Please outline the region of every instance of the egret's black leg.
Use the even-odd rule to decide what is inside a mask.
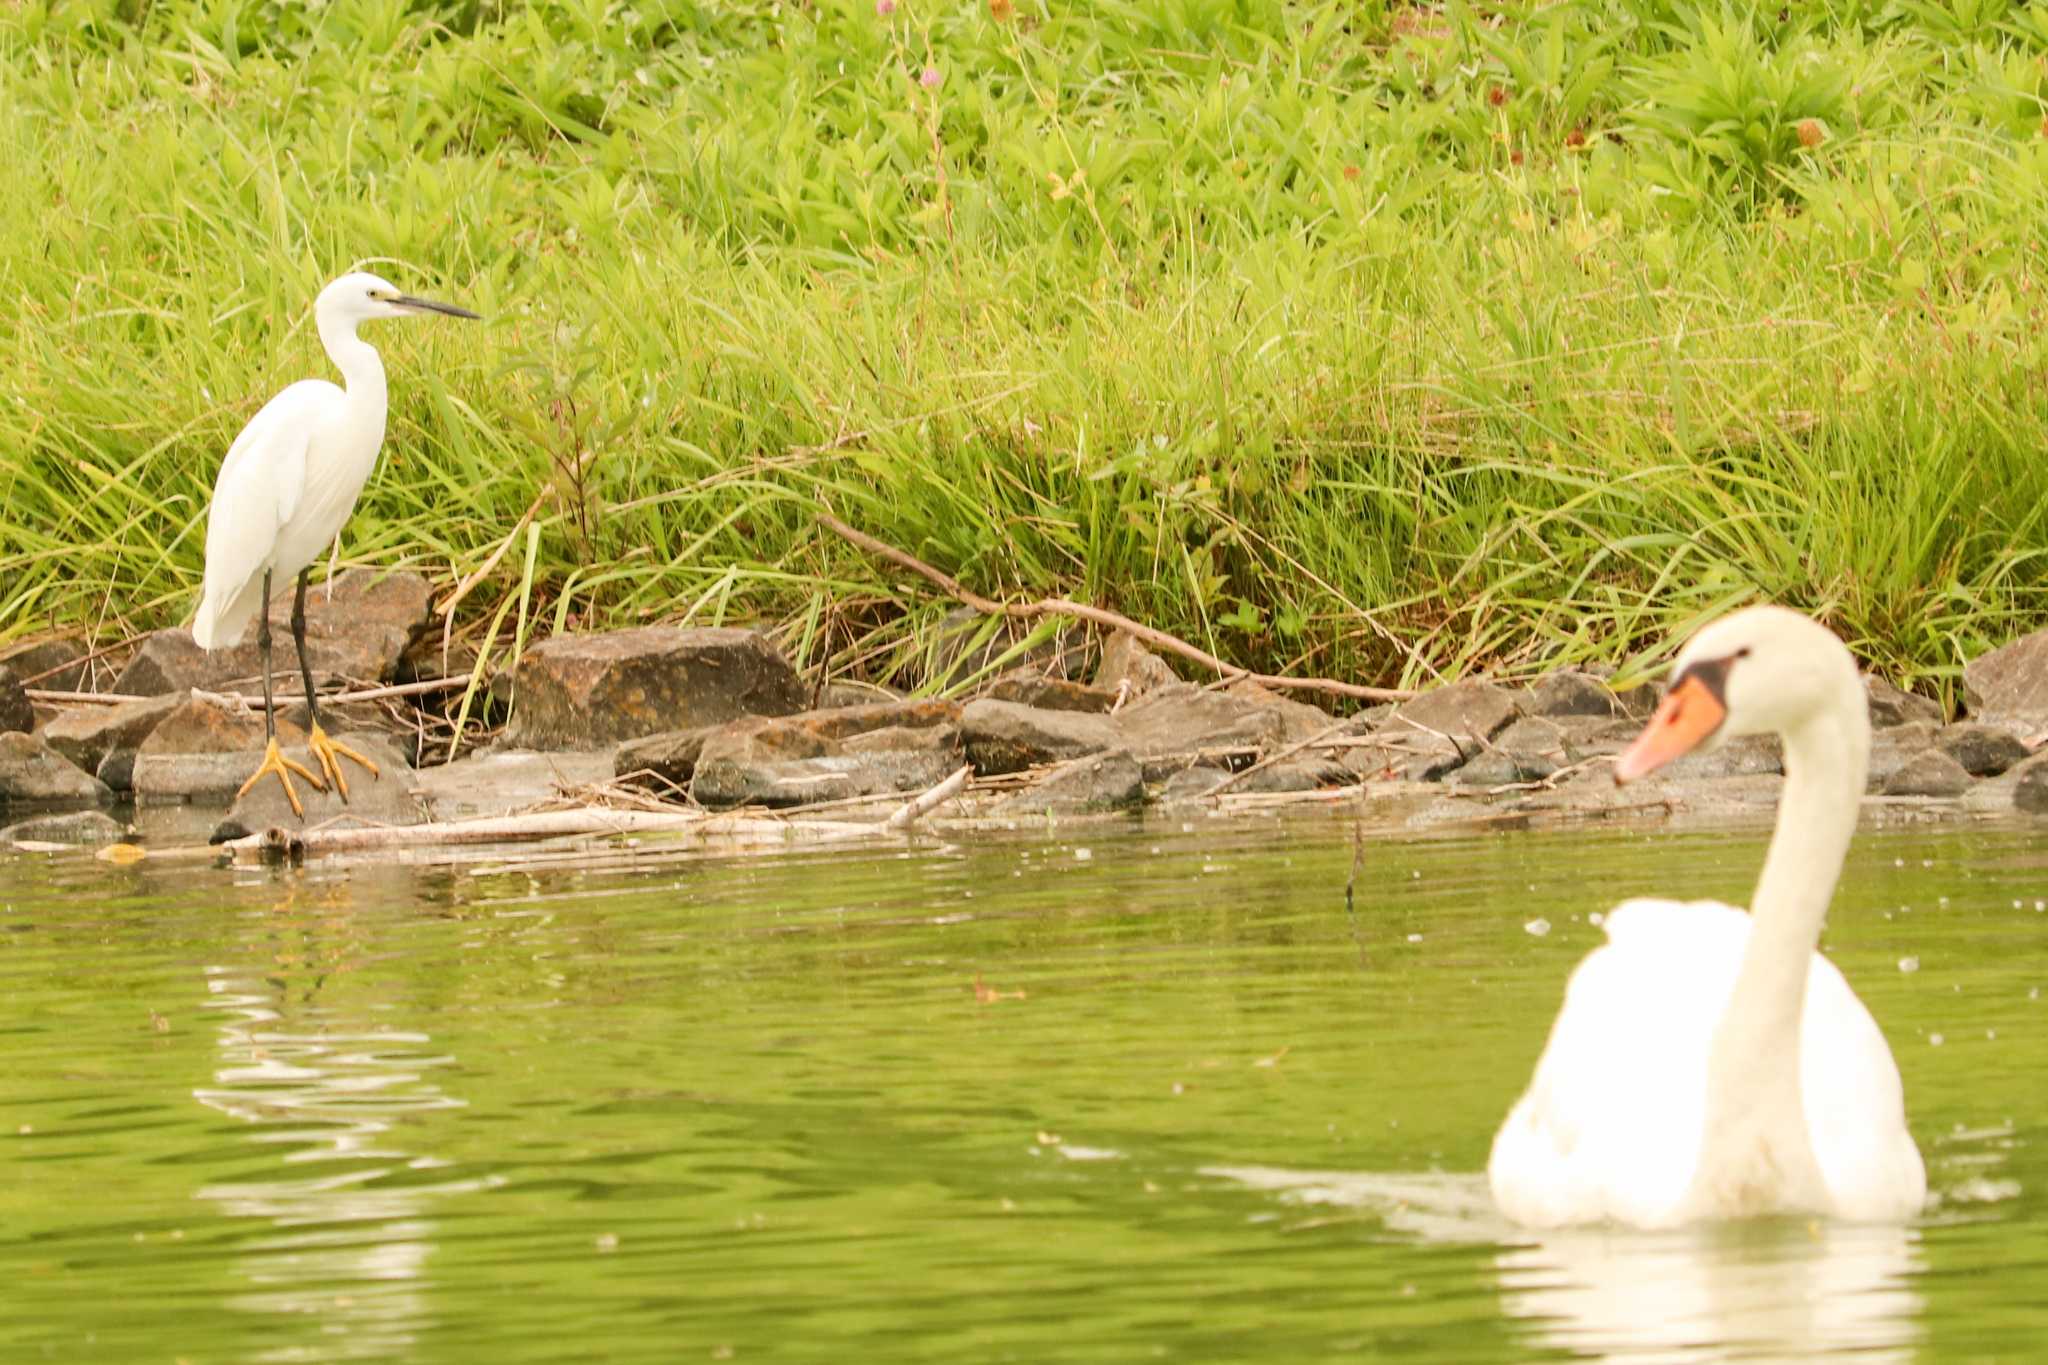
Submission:
[[[272,585],[272,572],[266,568],[263,577],[262,606],[259,610],[258,644],[261,662],[261,677],[267,740],[275,743],[275,711],[272,678],[272,639],[268,608]]]
[[[307,709],[309,730],[318,730],[320,726],[317,710],[314,679],[310,669],[305,642],[305,600],[308,583],[309,569],[302,569],[298,575],[293,608],[290,623],[300,666]]]
[[[317,788],[325,790],[322,780],[305,767],[282,756],[276,736],[275,711],[272,678],[272,640],[268,613],[272,575],[266,568],[263,581],[263,596],[259,619],[258,642],[260,654],[266,730],[266,747],[263,759],[257,770],[238,790],[238,798],[248,793],[264,775],[275,773],[283,787],[288,800],[295,814],[303,817],[303,807],[290,779],[294,771]]]
[[[308,747],[344,802],[348,799],[347,785],[339,764],[339,758],[347,757],[369,770],[374,779],[380,776],[380,770],[373,761],[327,735],[317,715],[314,683],[306,651],[304,610],[309,569],[302,569],[298,577],[291,623],[303,678],[309,723]]]

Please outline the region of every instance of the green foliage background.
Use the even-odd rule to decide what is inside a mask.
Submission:
[[[486,312],[487,325],[385,324],[395,408],[385,459],[344,539],[346,561],[421,568],[450,585],[492,563],[459,619],[491,660],[545,630],[653,619],[766,620],[804,664],[938,688],[962,682],[926,667],[941,600],[815,527],[819,505],[995,594],[1065,594],[1116,608],[1249,664],[1389,682],[1643,652],[1704,615],[1761,595],[1817,611],[1904,681],[1946,689],[1965,658],[2045,620],[2042,234],[2048,230],[2048,17],[2000,0],[1726,6],[1643,0],[1440,6],[1282,0],[814,0],[810,3],[103,0],[0,6],[0,551],[0,632],[83,629],[98,643],[183,618],[197,596],[206,491],[233,432],[284,382],[325,371],[307,308],[322,281],[356,263]]]

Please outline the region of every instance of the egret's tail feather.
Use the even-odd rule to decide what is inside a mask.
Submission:
[[[239,643],[248,626],[263,606],[262,580],[259,576],[233,590],[222,590],[208,587],[191,628],[195,640],[203,649],[212,650],[230,647]]]

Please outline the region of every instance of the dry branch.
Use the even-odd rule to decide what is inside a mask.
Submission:
[[[1048,598],[1026,603],[1004,603],[978,595],[949,575],[906,552],[853,528],[822,509],[817,514],[819,522],[852,544],[926,579],[949,595],[983,613],[1021,619],[1064,615],[1128,633],[1147,644],[1196,662],[1230,680],[1248,680],[1276,690],[1314,690],[1374,701],[1404,701],[1416,695],[1412,690],[1379,688],[1323,678],[1299,678],[1257,673],[1227,663],[1195,645],[1110,610],[1061,598]]]
[[[381,849],[503,842],[579,835],[694,834],[703,842],[719,841],[750,845],[822,842],[874,836],[881,827],[866,823],[773,819],[756,816],[598,809],[575,809],[403,826],[339,826],[296,831],[273,827],[223,844],[238,860],[257,860],[273,855],[300,856]]]
[[[963,765],[942,781],[903,805],[884,822],[883,828],[890,830],[905,829],[939,805],[955,796],[962,790],[973,773],[972,765]]]
[[[432,679],[331,694],[319,694],[318,699],[322,705],[414,696],[461,689],[469,683],[467,677]],[[98,693],[25,688],[25,694],[31,701],[57,705],[94,704],[112,705],[154,699],[142,694]],[[232,693],[212,693],[254,706],[262,702],[262,694]],[[276,692],[276,701],[280,706],[304,699],[300,692]]]

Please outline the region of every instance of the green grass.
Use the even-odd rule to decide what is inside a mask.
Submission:
[[[931,628],[951,605],[816,528],[820,505],[995,595],[1068,595],[1119,609],[1248,665],[1391,683],[1588,659],[1630,662],[1703,616],[1759,596],[1820,612],[1888,673],[1940,692],[1970,656],[2048,620],[2048,352],[2041,327],[2048,210],[2048,19],[1999,0],[1727,6],[1636,0],[1415,7],[1360,0],[1144,0],[792,3],[107,0],[0,7],[0,370],[0,634],[83,628],[97,644],[185,617],[197,596],[207,489],[237,427],[282,383],[326,371],[307,311],[323,280],[358,262],[488,313],[488,324],[385,323],[394,410],[385,458],[345,536],[345,561],[422,569],[451,585],[514,542],[460,611],[469,638],[496,651],[571,625],[764,620],[806,665],[926,684]],[[514,525],[538,497],[537,540]]]

